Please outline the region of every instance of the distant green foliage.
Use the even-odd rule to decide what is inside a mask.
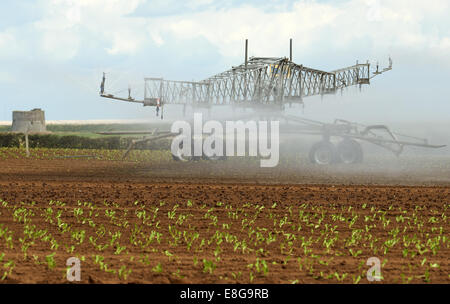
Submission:
[[[142,131],[153,130],[156,128],[162,130],[170,130],[170,124],[163,122],[156,124],[155,123],[149,124],[92,124],[80,125],[58,124],[50,124],[46,126],[47,131],[56,132],[67,132],[90,133],[100,132],[123,131]]]
[[[23,135],[21,136],[17,134],[10,133],[6,133],[4,134],[0,134],[0,147],[19,147],[22,141]]]
[[[102,124],[80,125],[54,124],[47,125],[46,130],[54,134],[29,135],[29,143],[31,148],[65,148],[88,149],[106,149],[110,150],[127,149],[132,139],[138,138],[132,135],[120,136],[107,136],[95,134],[98,132],[133,131],[169,130],[170,126],[168,122],[159,122],[161,123],[143,124]],[[25,139],[24,134],[4,133],[1,132],[9,132],[12,126],[0,126],[0,142],[0,147],[19,147],[24,145]],[[157,141],[137,145],[135,149],[166,150],[170,149],[170,140],[159,140]]]
[[[120,137],[91,138],[77,136],[41,135],[29,135],[30,147],[35,148],[35,147],[56,148],[67,148],[90,149],[121,149],[121,142]],[[124,147],[127,143],[126,142],[122,144]]]
[[[82,133],[90,133],[92,134],[98,132],[125,131],[148,131],[156,129],[163,130],[170,130],[170,123],[162,121],[164,122],[151,123],[147,124],[81,124],[47,124],[46,127],[47,131],[54,132]],[[11,132],[11,125],[0,125],[0,132]]]
[[[129,145],[132,138],[115,136],[109,137],[91,138],[87,137],[70,135],[68,136],[49,134],[35,135],[29,135],[29,142],[30,148],[64,148],[87,149],[102,149],[109,150],[126,149]],[[0,135],[0,147],[17,147],[24,146],[25,140],[24,134],[5,133]],[[137,149],[166,150],[170,148],[170,141],[166,140],[161,140],[153,142],[139,145],[134,148]]]

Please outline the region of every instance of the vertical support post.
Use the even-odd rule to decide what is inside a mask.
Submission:
[[[144,100],[148,99],[147,98],[147,79],[145,79],[144,82]]]
[[[26,157],[28,158],[30,157],[29,146],[28,129],[27,132],[25,134],[25,139],[26,153]]]
[[[29,139],[28,135],[31,128],[31,124],[32,123],[28,122],[27,127],[25,134],[25,143],[26,153],[26,157],[28,158],[30,157],[29,146]]]
[[[207,91],[206,96],[207,94],[206,100],[207,98],[207,103],[213,103],[213,101],[211,97],[211,90],[210,85],[211,87],[211,82],[209,82],[205,85],[207,86]]]
[[[245,63],[244,80],[244,98],[244,102],[248,101],[247,100],[247,75],[248,57],[248,39],[246,39],[245,42]]]
[[[290,55],[289,59],[290,57],[290,62],[294,61],[293,60],[293,47],[292,43],[293,41],[291,37],[290,42]]]
[[[247,68],[248,62],[248,39],[246,39],[245,42],[245,68]]]
[[[231,96],[230,103],[233,104],[236,102],[237,98],[237,92],[235,83],[236,81],[236,74],[234,69],[233,71],[232,83]]]
[[[336,73],[334,73],[333,78],[333,92],[336,92],[337,88],[336,86],[337,84],[336,77]]]
[[[286,69],[286,66],[283,62],[279,67],[279,86],[278,90],[279,94],[278,98],[281,105],[283,104],[284,90],[284,73]]]
[[[302,80],[302,75],[303,65],[301,65],[300,68],[298,76],[299,87],[300,93],[300,98],[302,105],[303,103],[303,90],[304,90],[302,81],[303,79]]]
[[[192,84],[193,92],[193,97],[192,95],[193,99],[193,103],[197,103],[197,99],[196,88],[196,84],[194,83]]]
[[[162,97],[163,89],[163,79],[161,78],[160,83],[159,92],[159,96],[161,103],[163,100],[163,95]]]

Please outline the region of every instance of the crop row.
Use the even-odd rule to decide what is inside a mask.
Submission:
[[[151,205],[138,201],[127,204],[79,202],[69,206],[65,202],[51,201],[45,206],[30,202],[13,203],[1,201],[0,247],[1,279],[20,276],[14,270],[24,264],[33,264],[47,276],[62,280],[66,272],[65,261],[70,257],[78,257],[81,261],[84,275],[94,274],[111,280],[132,281],[162,277],[180,280],[194,278],[210,282],[218,281],[247,283],[272,282],[279,277],[283,283],[317,282],[338,282],[355,283],[366,282],[367,260],[371,257],[378,257],[382,263],[383,281],[397,283],[424,282],[449,282],[449,273],[448,204],[431,209],[421,205],[406,209],[392,205],[385,208],[373,205],[363,204],[357,208],[350,206],[301,204],[285,207],[275,202],[271,206],[247,203],[240,206],[219,202],[213,205],[190,201],[177,204],[160,203]]]
[[[124,151],[122,150],[110,150],[88,149],[71,149],[37,148],[32,148],[30,151],[30,159],[54,160],[57,159],[82,159],[93,160],[91,159],[114,161],[118,161],[123,159]],[[138,162],[154,162],[167,161],[171,160],[171,156],[170,151],[154,150],[131,150],[126,159],[127,161]],[[21,148],[0,148],[0,160],[17,159],[23,159],[27,158],[25,149]]]

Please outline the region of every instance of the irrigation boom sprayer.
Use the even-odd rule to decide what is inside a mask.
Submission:
[[[162,78],[144,78],[144,97],[142,101],[131,97],[131,89],[128,89],[128,97],[118,97],[105,91],[105,73],[99,90],[101,97],[151,106],[156,108],[156,113],[163,118],[164,104],[181,104],[185,115],[186,105],[195,108],[208,108],[227,105],[233,108],[252,108],[256,112],[251,118],[256,116],[288,122],[289,127],[279,130],[283,133],[320,136],[322,139],[311,147],[309,157],[312,162],[318,164],[329,164],[334,162],[353,163],[362,162],[363,152],[359,141],[364,141],[383,147],[398,156],[402,153],[405,146],[417,146],[427,148],[440,148],[444,145],[430,145],[427,140],[394,132],[384,125],[365,126],[357,123],[336,119],[332,124],[284,114],[283,111],[287,105],[303,104],[303,98],[311,96],[333,94],[347,87],[369,85],[372,78],[392,70],[392,61],[389,57],[389,66],[381,69],[377,63],[374,69],[369,62],[361,63],[329,72],[311,68],[294,63],[292,59],[292,39],[290,39],[290,57],[248,57],[248,40],[245,41],[245,63],[201,81],[184,81],[166,80]],[[125,158],[135,143],[175,136],[172,132],[155,132],[149,137],[132,142],[124,156]],[[340,138],[339,144],[335,144],[330,141],[331,137]],[[240,120],[251,119],[247,117],[231,117]],[[151,132],[141,132],[147,134]]]

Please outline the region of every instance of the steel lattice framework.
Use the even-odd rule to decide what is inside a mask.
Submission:
[[[371,76],[369,63],[355,65],[345,68],[329,72],[314,69],[293,63],[288,58],[272,58],[252,57],[248,62],[199,82],[165,80],[161,78],[145,78],[145,84],[144,105],[152,105],[155,98],[159,98],[162,104],[222,105],[240,105],[244,106],[263,105],[281,105],[294,102],[302,103],[302,99],[309,96],[329,94],[334,94],[337,90],[356,85],[370,84],[370,79],[381,72],[376,72]]]
[[[286,115],[277,110],[283,109],[285,104],[292,103],[303,103],[303,98],[316,95],[334,94],[339,90],[350,86],[370,84],[372,78],[392,69],[392,61],[389,57],[389,66],[380,71],[377,63],[375,71],[371,71],[369,62],[355,65],[329,72],[310,68],[292,62],[292,38],[290,49],[290,58],[254,57],[247,59],[248,47],[246,39],[245,58],[245,63],[199,82],[189,81],[174,81],[161,78],[145,78],[144,100],[137,100],[131,97],[131,89],[128,90],[128,98],[123,98],[105,93],[105,72],[100,87],[100,96],[112,99],[130,102],[141,103],[145,106],[156,106],[157,115],[164,104],[177,104],[197,106],[228,105],[246,106],[257,108],[268,106],[270,110],[275,110],[271,115],[288,121],[301,123],[292,129],[293,134],[321,135],[323,139],[319,144],[326,143],[332,145],[329,141],[330,136],[342,138],[341,144],[352,138],[350,149],[355,149],[355,140],[366,141],[389,150],[398,156],[402,153],[404,146],[416,146],[430,148],[440,148],[446,145],[429,145],[426,139],[404,135],[392,132],[387,126],[381,125],[366,126],[339,119],[332,124],[328,124],[290,115]],[[133,140],[124,155],[124,159],[136,143],[150,141],[178,135],[169,131],[159,133],[155,130],[150,137],[138,140]],[[362,160],[362,153],[358,145],[355,158],[351,159],[341,160],[347,163],[356,163]],[[126,132],[101,133],[106,135],[141,134],[149,134],[149,131],[137,132]],[[310,159],[318,151],[314,145],[310,152]],[[388,136],[378,135],[377,129],[386,132]],[[312,162],[325,164],[318,158],[314,158]],[[332,154],[329,158],[330,162],[335,158]],[[398,136],[405,139],[398,141]],[[289,134],[289,129],[283,131]],[[328,149],[333,154],[333,149]]]
[[[100,95],[106,98],[141,103],[145,106],[154,106],[158,109],[165,104],[178,104],[198,106],[225,105],[232,105],[254,107],[260,107],[265,105],[282,107],[287,103],[303,103],[303,98],[316,95],[334,94],[340,89],[356,85],[370,84],[370,79],[392,68],[392,62],[389,58],[389,67],[379,71],[377,63],[376,71],[371,73],[369,62],[362,64],[357,63],[352,66],[330,72],[314,69],[297,64],[292,61],[292,38],[290,44],[290,59],[283,57],[252,57],[248,60],[248,39],[245,43],[245,63],[199,82],[166,80],[162,78],[145,78],[144,100],[137,100],[131,98],[131,88],[127,99],[104,93],[105,76],[103,76]]]

